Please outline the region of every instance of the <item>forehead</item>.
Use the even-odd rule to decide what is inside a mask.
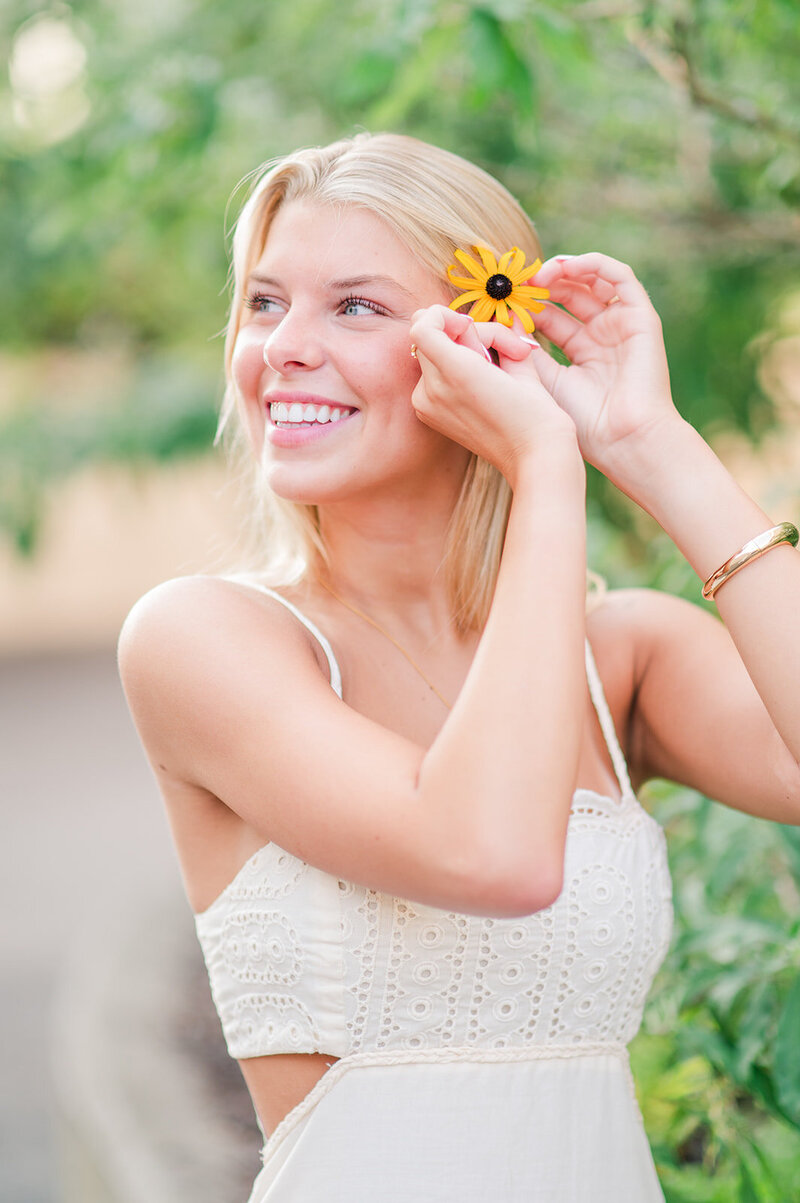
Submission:
[[[439,291],[444,285],[444,265],[440,277],[423,264],[385,220],[370,211],[354,205],[335,206],[303,199],[286,202],[278,211],[271,225],[263,251],[254,268],[258,273],[274,277],[300,277],[319,284],[371,276],[384,277],[399,284],[416,295],[422,292]]]

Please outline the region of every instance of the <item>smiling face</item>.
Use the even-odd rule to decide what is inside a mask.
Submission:
[[[267,482],[276,494],[291,500],[319,504],[381,487],[422,489],[433,473],[462,475],[469,453],[418,421],[409,398],[419,378],[419,366],[410,354],[409,323],[416,309],[450,299],[444,283],[420,263],[383,220],[363,208],[324,206],[306,199],[285,203],[273,220],[264,250],[247,283],[244,316],[234,348],[232,369],[254,451],[261,456]]]

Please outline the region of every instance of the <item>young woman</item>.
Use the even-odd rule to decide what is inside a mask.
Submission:
[[[800,646],[789,638],[800,604],[800,565],[794,528],[775,524],[740,488],[672,404],[659,319],[629,267],[598,253],[554,257],[536,272],[538,245],[531,222],[500,184],[460,158],[405,137],[363,135],[273,163],[259,179],[236,227],[225,420],[242,424],[273,519],[258,574],[172,580],[138,602],[122,631],[120,665],[131,708],[166,802],[228,1047],[239,1061],[268,1140],[252,1201],[501,1200],[507,1203],[648,1203],[662,1198],[632,1090],[625,1052],[670,935],[669,879],[661,830],[640,806],[630,784],[665,776],[758,816],[800,823]],[[661,523],[714,593],[723,624],[692,605],[648,591],[620,591],[587,606],[583,461],[592,463]],[[550,291],[536,327],[571,360],[564,368],[526,334],[537,288]]]

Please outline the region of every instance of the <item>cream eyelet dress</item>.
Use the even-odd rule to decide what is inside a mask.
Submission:
[[[634,1093],[626,1046],[638,1030],[648,989],[668,947],[672,922],[671,889],[663,831],[635,799],[588,641],[586,666],[590,691],[621,789],[619,801],[581,788],[575,792],[569,821],[563,892],[552,906],[524,918],[498,919],[448,912],[380,893],[324,873],[271,843],[256,852],[196,923],[229,1053],[236,1059],[291,1052],[319,1052],[340,1058],[269,1136],[249,1203],[625,1203],[664,1203]],[[321,644],[330,665],[331,685],[341,697],[341,675],[330,645],[314,624],[278,594],[255,585],[289,608]]]

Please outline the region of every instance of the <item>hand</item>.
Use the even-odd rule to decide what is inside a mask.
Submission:
[[[664,421],[680,418],[672,402],[660,320],[645,290],[628,266],[599,252],[549,259],[534,278],[537,285],[550,288],[551,300],[563,305],[568,312],[549,304],[536,318],[536,328],[566,354],[571,364],[563,367],[541,349],[533,356],[542,382],[575,424],[583,457],[619,485],[625,483],[625,462],[633,441],[651,436]]]
[[[415,313],[409,334],[415,345],[422,376],[411,397],[417,415],[424,423],[493,463],[513,487],[522,461],[551,444],[553,439],[565,438],[575,445],[574,423],[556,404],[543,385],[533,361],[532,345],[511,329],[496,323],[474,323],[468,315],[457,313],[439,304]],[[494,348],[499,364],[491,363],[484,348]]]

